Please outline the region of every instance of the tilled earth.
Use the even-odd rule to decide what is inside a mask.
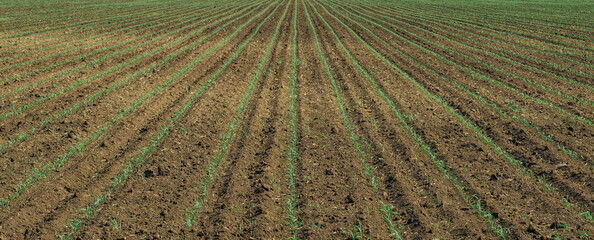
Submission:
[[[402,2],[371,3],[303,0],[272,1],[188,2],[144,2],[114,1],[109,4],[69,2],[43,5],[7,4],[0,19],[0,73],[2,84],[0,91],[0,239],[183,239],[367,239],[591,239],[594,234],[594,125],[594,44],[592,19],[579,22],[546,20],[542,15],[527,16],[481,4],[466,8],[453,4]]]

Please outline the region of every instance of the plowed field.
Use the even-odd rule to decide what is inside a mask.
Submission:
[[[142,1],[0,1],[0,239],[459,239],[594,239],[594,16],[594,3],[585,1],[375,1],[300,0]]]

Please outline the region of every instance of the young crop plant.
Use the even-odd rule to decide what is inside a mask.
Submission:
[[[291,140],[288,153],[288,168],[287,173],[289,180],[289,194],[286,198],[288,223],[290,227],[291,235],[290,239],[297,240],[298,238],[299,228],[304,224],[297,217],[298,210],[297,205],[298,197],[296,191],[296,162],[299,157],[297,146],[298,142],[297,123],[297,104],[298,96],[297,92],[299,87],[298,82],[298,69],[299,65],[298,50],[298,29],[297,25],[298,17],[298,5],[297,0],[293,1],[294,7],[293,24],[292,51],[292,66],[290,80],[291,84],[290,95],[290,108],[289,108],[291,119],[290,125],[291,127]]]
[[[110,218],[112,224],[116,232],[119,233],[121,232],[122,222],[122,220],[118,221],[117,220],[115,217],[111,217],[113,218]]]
[[[401,240],[402,238],[400,234],[400,231],[402,227],[398,223],[398,230],[397,228],[397,224],[393,222],[393,215],[396,214],[394,207],[392,204],[386,203],[385,203],[381,201],[378,202],[382,205],[380,209],[385,214],[384,218],[385,220],[388,224],[388,228],[391,232],[391,236],[395,239]]]
[[[593,215],[589,212],[591,211],[587,211],[585,212],[581,212],[577,215],[582,216],[587,220],[591,222],[594,222],[594,220]]]
[[[366,235],[365,237],[365,233],[367,230],[362,226],[360,221],[358,221],[358,222],[352,225],[352,229],[347,229],[341,228],[342,233],[345,234],[351,238],[349,239],[369,239]]]

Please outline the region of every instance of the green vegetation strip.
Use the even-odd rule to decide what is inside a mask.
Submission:
[[[184,8],[180,8],[181,10],[177,9],[168,11],[166,17],[160,16],[157,18],[152,17],[149,13],[143,13],[137,19],[127,19],[125,20],[113,25],[110,30],[98,35],[93,35],[89,37],[72,40],[78,37],[99,32],[106,29],[101,29],[86,33],[53,40],[45,43],[38,42],[31,46],[24,46],[20,43],[21,47],[8,51],[12,51],[27,48],[32,48],[39,45],[46,44],[50,44],[56,42],[61,42],[61,44],[53,44],[47,47],[41,48],[37,48],[33,51],[29,51],[1,58],[0,61],[5,61],[27,56],[41,52],[47,51],[65,46],[70,46],[77,43],[97,39],[101,37],[128,30],[134,28],[144,26],[152,26],[153,23],[167,20],[168,19],[179,18],[180,15],[191,13],[195,11],[202,10],[201,8],[190,9]],[[39,58],[33,61],[30,61],[29,64],[53,57],[65,54],[74,50],[61,51],[60,54],[56,53]],[[95,43],[86,45],[80,48],[86,48],[100,44],[105,41],[99,41]],[[129,22],[141,22],[134,25],[123,27],[122,26]],[[115,40],[123,37],[129,35],[127,32],[126,34],[112,38],[109,41]],[[20,63],[6,67],[9,69],[18,66],[22,66],[24,63]],[[160,9],[161,12],[169,9]]]
[[[512,157],[494,142],[484,133],[485,131],[465,118],[449,105],[440,97],[430,92],[413,78],[402,70],[371,46],[364,40],[352,29],[338,18],[330,13],[323,5],[319,5],[344,26],[358,39],[381,59],[402,75],[427,96],[444,107],[454,116],[475,133],[477,137],[490,147],[501,156],[522,173],[539,182],[547,191],[551,192],[556,189],[549,183],[547,183],[543,175],[536,177],[531,169],[525,167],[522,161],[517,160]],[[389,44],[383,39],[379,38],[377,39],[389,47]]]
[[[109,8],[97,5],[71,6],[63,6],[53,5],[50,7],[45,6],[37,9],[31,9],[32,5],[26,4],[22,5],[25,9],[6,9],[5,15],[14,19],[18,19],[20,23],[14,24],[7,24],[3,27],[2,31],[18,30],[30,26],[38,26],[42,24],[49,24],[45,21],[52,20],[63,20],[63,18],[72,19],[83,17],[88,13],[95,12],[98,10],[111,10],[111,13],[117,14],[120,13],[133,12],[133,8],[126,9],[122,8],[118,8],[117,11],[113,11],[115,8],[115,4],[111,3]],[[6,1],[2,1],[3,7],[6,7]]]
[[[176,75],[170,79],[142,97],[136,100],[132,105],[122,109],[121,113],[114,117],[102,127],[96,131],[94,135],[75,144],[68,147],[69,151],[65,154],[40,168],[32,169],[29,177],[22,181],[16,188],[17,190],[11,194],[7,199],[0,198],[0,206],[4,208],[7,207],[23,193],[27,191],[35,182],[46,177],[49,174],[59,168],[71,158],[77,154],[82,155],[87,146],[103,135],[107,130],[140,106],[149,98],[155,95],[180,76]],[[141,71],[121,82],[90,97],[84,102],[79,104],[73,108],[64,111],[57,117],[62,117],[73,112],[75,108],[79,108],[90,103],[90,102],[114,89],[142,76],[156,68],[165,64],[181,54],[203,42],[239,19],[249,15],[257,9],[253,8],[252,10],[222,26],[215,31],[209,34],[204,36],[199,40],[189,45],[166,58],[158,63],[151,66]],[[215,25],[224,20],[235,16],[242,12],[238,12],[203,27],[191,35],[195,35],[208,27]],[[220,44],[206,53],[202,57],[195,60],[191,65],[192,66],[202,60],[222,46],[222,44]],[[45,121],[51,122],[55,120],[51,118]],[[185,67],[184,73],[188,71],[189,67]],[[244,11],[249,8],[244,8]]]
[[[486,19],[483,15],[479,18],[474,18],[472,21],[479,23],[483,23],[487,22],[492,23],[511,29],[515,29],[520,32],[535,32],[540,34],[544,34],[544,36],[551,36],[560,37],[572,41],[577,41],[581,42],[594,40],[586,35],[590,33],[586,33],[581,29],[573,27],[574,23],[568,23],[552,24],[539,18],[538,23],[529,23],[524,20],[515,18],[513,19],[508,19],[508,17],[494,17],[490,14]],[[483,9],[477,11],[480,14],[484,14]]]
[[[43,6],[39,5],[31,6],[30,3],[25,3],[25,1],[2,1],[2,7],[1,9],[5,10],[5,15],[16,18],[20,18],[24,21],[33,22],[41,17],[45,18],[47,17],[54,18],[57,16],[61,16],[67,13],[72,13],[73,10],[83,11],[87,11],[89,9],[97,8],[98,5],[69,5],[50,5],[53,7],[49,8],[47,7],[48,5]],[[12,24],[8,25],[12,27]],[[12,6],[8,4],[13,4]]]
[[[370,175],[371,182],[377,192],[379,189],[377,181],[373,173],[373,168],[367,165],[365,154],[364,152],[358,143],[359,141],[357,136],[354,132],[354,129],[349,122],[346,111],[344,108],[334,77],[332,75],[329,67],[321,49],[319,41],[312,21],[306,8],[306,14],[313,32],[316,40],[318,51],[330,78],[339,103],[339,106],[341,110],[352,139],[356,149],[359,151],[361,159],[369,177]],[[369,73],[363,68],[360,65],[344,45],[332,27],[318,11],[316,7],[312,3],[308,1],[318,16],[325,24],[341,47],[353,62],[369,80]],[[403,239],[392,220],[391,213],[384,211],[385,215],[384,218],[388,224],[388,228],[391,232],[391,236],[395,239]],[[390,209],[391,211],[394,207],[390,204],[385,204],[380,201],[383,210]]]
[[[61,76],[64,76],[90,66],[95,66],[100,63],[121,54],[134,50],[152,43],[197,25],[195,21],[204,16],[205,15],[198,15],[200,16],[167,27],[158,31],[148,33],[144,35],[117,44],[112,46],[106,47],[97,51],[73,58],[73,59],[53,65],[44,69],[33,71],[20,75],[14,76],[6,81],[10,81],[25,75],[31,75],[36,73],[42,71],[71,62],[84,59],[89,56],[121,46],[125,44],[146,38],[187,23],[192,23],[171,33],[143,42],[137,46],[133,46],[123,50],[113,53],[110,55],[96,60],[76,68],[66,70],[56,75],[22,87],[11,91],[0,96],[0,99],[5,97],[10,96],[25,90],[32,88]],[[205,16],[217,14],[223,10],[219,10],[214,12],[208,12]],[[168,24],[168,22],[164,22],[152,27],[155,27]],[[142,30],[138,30],[127,34],[133,34]],[[14,110],[18,111],[18,109],[12,109]]]
[[[466,189],[462,181],[458,180],[458,178],[450,172],[452,168],[444,163],[443,160],[439,160],[434,150],[425,143],[422,136],[418,135],[410,125],[405,115],[397,110],[397,104],[387,96],[383,90],[369,74],[366,70],[364,74],[378,92],[391,107],[398,118],[413,137],[419,144],[423,150],[425,150],[440,170],[448,180],[452,181],[459,191],[460,195],[465,199],[468,204],[476,210],[478,214],[482,216],[490,224],[492,231],[498,234],[501,238],[505,239],[507,235],[508,230],[499,225],[491,213],[487,210],[482,208],[480,201],[476,196],[467,194],[464,190]],[[335,18],[340,23],[352,33],[366,46],[382,59],[388,62],[388,60],[369,45],[349,27],[329,12],[326,8],[321,5],[319,5],[331,16]],[[407,79],[411,80],[410,76],[390,62],[391,66]]]
[[[71,85],[41,97],[34,102],[20,107],[11,109],[11,111],[0,115],[0,120],[4,120],[20,114],[24,111],[37,106],[64,93],[72,90],[84,84],[88,83],[115,72],[127,66],[131,65],[164,49],[180,42],[193,35],[189,34],[174,41],[151,51],[138,56],[124,63],[88,78],[82,79]],[[224,10],[224,9],[211,13],[216,15],[205,18],[199,21],[194,21],[200,18],[184,21],[187,22],[192,22],[192,24],[179,28],[175,31],[147,41],[139,45],[130,47],[94,61],[78,68],[68,70],[61,73],[45,79],[31,85],[28,85],[18,90],[22,91],[32,87],[35,87],[48,81],[83,68],[89,66],[102,62],[121,54],[150,44],[169,36],[171,36],[205,21],[227,14],[233,10],[231,10],[221,14],[217,14]],[[153,35],[182,24],[183,23],[173,25],[159,31],[135,38],[136,39],[141,39]]]
[[[288,166],[287,175],[289,179],[289,194],[286,198],[288,213],[287,217],[289,221],[288,222],[292,235],[289,239],[297,240],[300,227],[304,224],[296,216],[298,212],[297,205],[298,197],[296,191],[296,186],[297,182],[295,170],[296,161],[298,160],[299,156],[297,148],[298,141],[297,124],[297,103],[298,97],[297,92],[299,87],[298,82],[298,67],[299,63],[298,54],[298,28],[297,24],[298,18],[298,7],[297,0],[295,0],[294,3],[293,30],[292,47],[292,67],[290,79],[291,85],[290,93],[291,103],[289,110],[291,118],[290,127],[291,125],[291,140],[288,153]]]
[[[543,29],[545,23],[541,21],[536,24],[527,24],[524,22],[517,22],[505,23],[501,22],[509,19],[503,18],[492,20],[488,20],[482,16],[471,18],[464,18],[468,15],[466,14],[462,16],[456,15],[458,18],[484,24],[488,24],[496,27],[499,26],[505,27],[505,29],[513,29],[523,35],[526,35],[534,38],[538,38],[558,44],[563,44],[568,45],[580,51],[588,52],[594,49],[587,46],[593,39],[587,36],[580,35],[575,32],[571,33],[556,31],[550,28]],[[564,25],[565,31],[568,25]]]
[[[548,101],[528,94],[508,85],[489,76],[475,71],[473,69],[454,62],[448,59],[448,62],[463,70],[468,73],[472,76],[487,80],[502,87],[515,93],[523,97],[536,102],[552,108],[566,115],[575,120],[583,122],[593,127],[594,125],[590,119],[571,113]],[[418,38],[425,41],[437,46],[445,49],[446,47],[442,45],[421,37],[405,29],[385,21],[372,16],[357,11],[356,10],[357,14],[350,13],[357,17],[364,16],[369,17],[379,22],[385,23],[392,27],[400,30]],[[401,39],[406,39],[407,43],[411,41],[397,34],[395,35]],[[435,55],[443,59],[447,59],[447,58],[440,54]],[[451,51],[457,52],[455,49]],[[389,31],[393,33],[393,31]]]
[[[85,212],[81,218],[68,220],[73,223],[68,225],[71,229],[66,235],[60,235],[60,238],[69,239],[75,234],[86,220],[90,220],[95,214],[99,205],[103,203],[118,187],[127,180],[134,171],[135,168],[141,166],[144,162],[144,158],[148,156],[154,149],[160,145],[164,138],[168,136],[171,129],[175,124],[196,101],[202,94],[223,71],[236,57],[251,39],[250,38],[245,41],[241,48],[236,51],[233,58],[228,61],[223,68],[205,82],[199,90],[195,92],[179,111],[173,116],[168,125],[163,126],[155,135],[149,146],[142,147],[139,155],[131,159],[120,173],[116,176],[112,182],[113,186],[106,191],[102,193],[97,197],[95,202],[83,208]],[[172,79],[180,77],[192,68],[205,57],[219,48],[223,46],[241,30],[255,19],[267,11],[274,3],[269,5],[261,12],[253,16],[245,23],[239,27],[228,37],[200,58],[194,61],[177,73]],[[281,5],[277,5],[276,9],[266,18],[262,22],[252,35],[252,38],[257,34],[260,28],[276,10]]]
[[[539,22],[526,22],[525,17],[529,15],[535,16],[536,14],[531,11],[531,14],[523,14],[523,16],[514,15],[511,17],[507,14],[503,14],[500,12],[495,12],[501,9],[480,8],[482,9],[465,9],[466,19],[474,21],[478,23],[485,22],[494,23],[501,26],[508,26],[514,28],[522,28],[519,30],[531,30],[549,35],[563,35],[563,37],[568,37],[568,31],[583,31],[579,27],[575,26],[576,22],[569,23],[561,21],[558,19],[553,20],[553,16],[546,14],[549,19],[537,18],[539,19],[531,18],[527,18],[531,21],[535,20]],[[570,36],[570,40],[582,40],[591,39],[585,36],[578,36]],[[459,10],[456,10],[448,12],[442,12],[442,15],[446,15],[453,16],[457,15]],[[529,10],[518,8],[518,10],[522,11]],[[575,37],[575,39],[571,39],[571,37]]]
[[[452,84],[466,93],[478,100],[483,104],[492,108],[502,116],[510,118],[515,121],[521,122],[526,126],[539,131],[539,136],[548,141],[557,145],[559,149],[563,151],[566,154],[574,158],[584,158],[584,156],[567,147],[563,144],[556,141],[552,135],[543,132],[541,127],[540,127],[523,117],[514,113],[514,109],[507,111],[503,109],[497,104],[486,99],[477,93],[470,90],[465,86],[452,79],[447,77],[433,69],[427,66],[418,60],[402,51],[388,44],[389,48],[434,74],[438,75],[442,79]],[[430,54],[439,58],[444,62],[454,65],[458,65],[449,59],[438,54],[437,53],[398,35],[398,34],[383,26],[364,17],[368,15],[359,12],[355,12],[358,17],[386,31],[408,43]],[[366,31],[376,38],[380,38],[368,28],[364,26],[360,23],[345,15],[337,11],[338,14],[352,22]],[[353,13],[341,7],[344,10],[353,15]]]

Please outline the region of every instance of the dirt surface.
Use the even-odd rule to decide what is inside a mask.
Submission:
[[[109,4],[70,1],[41,7],[27,4],[7,4],[0,19],[0,227],[0,239],[316,239],[591,239],[594,234],[594,124],[594,61],[593,20],[574,25],[571,18],[515,15],[513,10],[478,4],[471,7],[411,2],[373,4],[327,1],[269,1],[177,2],[171,5],[155,2],[113,1]]]

